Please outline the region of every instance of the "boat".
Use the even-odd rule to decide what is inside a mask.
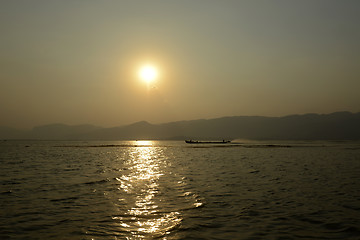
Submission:
[[[214,141],[199,141],[189,140],[185,140],[186,143],[191,144],[227,144],[232,142],[230,140]]]

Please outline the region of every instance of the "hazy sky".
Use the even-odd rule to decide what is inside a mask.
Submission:
[[[278,116],[307,113],[327,113],[344,110],[355,112],[360,112],[360,0],[247,0],[161,0],[102,1],[88,0],[31,0],[0,1],[0,126],[28,128],[38,125],[53,123],[77,124],[88,123],[106,127],[115,126],[146,120],[152,123],[240,115]],[[138,69],[148,62],[158,67],[159,78],[149,86],[138,78]]]

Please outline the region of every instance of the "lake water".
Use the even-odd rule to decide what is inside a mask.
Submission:
[[[192,145],[174,141],[85,142],[45,141],[1,141],[0,146],[0,239],[212,239],[360,239],[360,146],[359,142],[343,143],[319,142],[267,143],[258,142],[226,145]]]

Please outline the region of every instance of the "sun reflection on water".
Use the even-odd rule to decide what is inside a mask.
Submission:
[[[159,237],[167,234],[172,229],[178,226],[182,220],[179,212],[175,211],[167,211],[161,206],[162,202],[159,186],[159,179],[164,174],[162,168],[164,164],[164,160],[161,154],[161,149],[152,146],[152,141],[137,141],[135,145],[147,146],[151,147],[134,147],[130,153],[126,164],[126,168],[121,176],[115,179],[119,182],[118,190],[125,196],[121,196],[121,201],[125,201],[126,210],[124,209],[125,214],[118,216],[112,218],[120,224],[122,230],[132,234],[128,239],[150,238]]]
[[[133,142],[133,145],[138,146],[152,146],[153,144],[153,142],[152,141],[142,140],[137,140]]]

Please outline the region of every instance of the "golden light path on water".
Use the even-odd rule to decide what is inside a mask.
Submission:
[[[148,141],[136,141],[136,146],[131,149],[125,164],[126,168],[121,176],[115,179],[120,183],[118,189],[123,197],[118,200],[124,202],[123,206],[127,206],[127,208],[122,216],[113,217],[120,225],[124,229],[129,233],[131,233],[127,239],[136,239],[160,237],[170,233],[167,232],[179,225],[182,220],[179,212],[166,208],[165,200],[160,196],[165,193],[160,192],[159,181],[160,177],[164,175],[161,169],[165,165],[164,158],[161,153],[161,149],[152,146],[152,142]],[[164,207],[160,205],[165,204]]]

